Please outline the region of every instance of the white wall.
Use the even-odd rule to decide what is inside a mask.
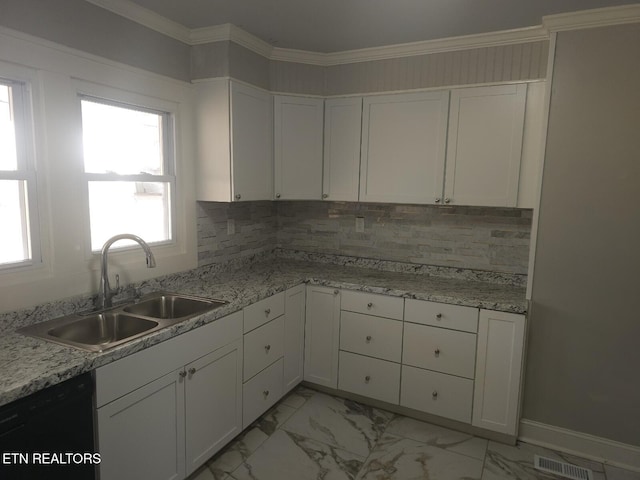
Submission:
[[[190,84],[131,67],[42,40],[8,29],[0,28],[0,76],[25,80],[31,84],[36,145],[40,233],[43,261],[34,267],[12,271],[0,271],[0,313],[80,294],[97,292],[99,277],[99,257],[90,253],[86,200],[81,147],[81,122],[78,95],[80,85],[98,89],[106,88],[130,98],[145,96],[171,107],[175,115],[176,127],[176,240],[174,244],[153,248],[157,262],[157,269],[146,269],[143,253],[137,249],[110,255],[111,275],[120,274],[122,284],[196,267],[196,216],[194,186],[194,165],[191,90]]]

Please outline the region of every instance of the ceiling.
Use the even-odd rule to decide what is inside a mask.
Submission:
[[[543,15],[637,3],[639,1],[623,0],[124,0],[138,5],[191,29],[231,23],[276,47],[296,49],[326,53],[513,29],[541,25]]]

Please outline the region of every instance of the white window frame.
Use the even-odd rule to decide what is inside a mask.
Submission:
[[[42,256],[39,215],[36,168],[35,161],[35,132],[33,120],[31,86],[29,81],[0,73],[0,84],[11,87],[11,100],[13,107],[16,141],[17,167],[16,171],[0,170],[0,180],[12,180],[25,181],[27,188],[26,205],[22,204],[23,212],[27,216],[29,232],[25,232],[28,245],[23,246],[30,252],[29,259],[10,263],[0,264],[0,273],[7,273],[41,265],[43,261]]]
[[[82,160],[82,168],[84,180],[85,220],[86,255],[88,259],[100,252],[101,245],[92,248],[91,233],[91,214],[89,206],[89,181],[153,182],[165,182],[169,184],[169,205],[165,212],[169,217],[169,239],[164,241],[148,242],[151,247],[168,246],[174,246],[178,244],[177,233],[177,205],[176,144],[176,107],[173,103],[135,93],[123,91],[109,87],[81,82],[77,92],[77,102],[81,117],[81,101],[86,100],[107,105],[131,109],[160,115],[162,119],[162,141],[163,175],[139,174],[91,173],[84,171],[84,156]],[[129,246],[116,244],[111,249],[125,251],[138,249],[137,245]]]

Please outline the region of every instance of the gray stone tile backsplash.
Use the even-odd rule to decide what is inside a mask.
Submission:
[[[199,267],[269,251],[275,248],[321,254],[361,257],[382,260],[520,274],[527,274],[532,210],[503,208],[414,205],[310,201],[242,202],[240,203],[198,203],[198,251]],[[364,217],[364,233],[356,232],[355,217]],[[230,217],[235,223],[235,234],[227,234],[227,221]]]

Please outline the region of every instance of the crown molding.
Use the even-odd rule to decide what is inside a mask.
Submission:
[[[142,7],[128,0],[85,0],[88,2],[158,32],[187,44],[190,44],[190,29],[178,23],[168,19],[152,11]]]
[[[551,15],[543,17],[543,26],[551,32],[563,31],[607,26],[640,22],[640,4],[627,5],[587,10]]]
[[[205,44],[214,42],[225,41],[231,41],[270,59],[274,47],[261,39],[232,24],[227,23],[220,25],[200,28],[191,30],[189,38],[191,45]]]

